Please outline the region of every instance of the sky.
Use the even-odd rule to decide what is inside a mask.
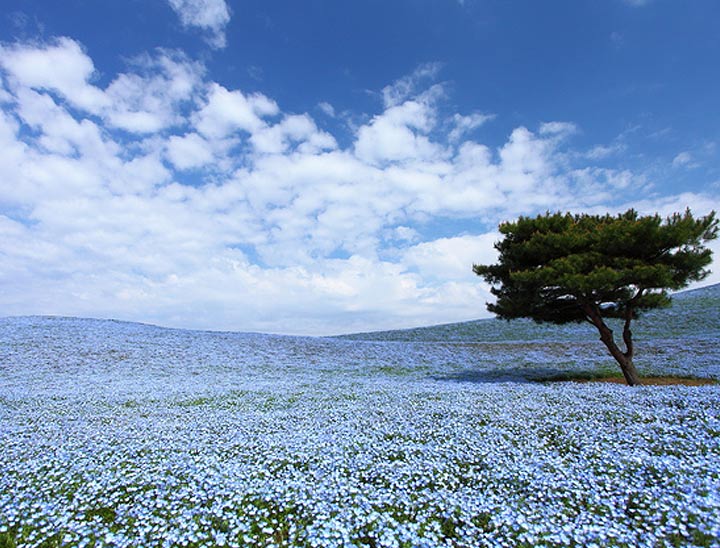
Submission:
[[[322,335],[436,324],[488,317],[489,286],[472,272],[472,265],[494,262],[499,222],[550,211],[617,213],[633,207],[644,214],[669,214],[689,208],[698,216],[720,209],[720,32],[720,4],[714,0],[560,0],[549,2],[506,0],[126,0],[4,0],[0,23],[0,316],[43,314],[121,319],[184,328]],[[720,261],[716,258],[702,286],[720,281]]]

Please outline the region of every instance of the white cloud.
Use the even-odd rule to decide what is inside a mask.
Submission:
[[[613,46],[617,49],[621,49],[624,45],[625,41],[624,35],[620,32],[616,31],[612,31],[610,35],[610,41]]]
[[[101,130],[94,122],[86,119],[78,121],[48,95],[25,88],[18,91],[17,98],[18,105],[17,113],[26,125],[40,131],[39,144],[47,151],[65,156],[69,156],[77,153],[98,158],[106,158],[115,154],[117,148],[103,138]]]
[[[202,66],[178,52],[159,50],[152,56],[147,54],[134,59],[131,64],[133,71],[118,75],[105,90],[89,83],[95,73],[94,64],[76,41],[64,37],[56,40],[49,45],[22,45],[0,48],[0,65],[6,72],[13,92],[27,95],[28,90],[44,91],[50,93],[60,100],[101,118],[110,126],[137,133],[153,133],[178,123],[180,107],[193,96],[204,70]]]
[[[513,130],[508,141],[499,151],[500,158],[506,174],[503,187],[513,191],[519,191],[530,190],[537,182],[538,178],[545,179],[551,179],[553,165],[547,160],[553,149],[551,141],[536,138],[534,134],[526,128],[522,127]]]
[[[577,127],[575,124],[567,122],[561,122],[555,121],[553,122],[543,123],[540,127],[539,131],[541,135],[552,135],[560,137],[566,137],[577,132]]]
[[[399,225],[401,226],[394,227],[390,232],[390,240],[397,240],[407,242],[413,242],[417,241],[421,239],[420,233],[416,230],[410,227]]]
[[[135,133],[152,133],[180,123],[182,119],[179,111],[182,104],[189,101],[193,98],[202,76],[203,66],[176,52],[160,50],[153,56],[146,55],[136,58],[132,64],[136,71],[121,74],[109,85],[105,93],[112,105],[105,110],[105,117],[110,125]]]
[[[672,163],[672,167],[677,168],[683,168],[690,169],[699,167],[699,163],[695,159],[692,154],[688,151],[684,151],[679,153],[673,158]]]
[[[387,107],[366,117],[349,144],[341,146],[332,134],[320,129],[310,114],[284,112],[270,97],[227,88],[206,78],[204,67],[174,52],[161,51],[137,59],[104,90],[91,84],[94,65],[77,43],[56,41],[48,45],[18,45],[0,50],[0,64],[8,98],[0,104],[0,248],[2,257],[0,305],[6,314],[48,313],[118,317],[175,326],[308,333],[326,333],[446,322],[482,316],[488,288],[471,271],[472,264],[493,262],[494,224],[506,218],[549,210],[605,211],[631,205],[642,209],[681,210],[686,206],[718,209],[717,194],[657,195],[642,174],[592,165],[588,155],[569,150],[574,124],[551,122],[536,128],[515,127],[498,147],[473,141],[464,133],[488,121],[484,114],[443,113],[443,88],[419,89],[419,82],[437,71],[426,66],[401,85],[386,89]],[[71,77],[55,82],[42,79],[39,68],[66,56]],[[89,89],[94,100],[81,107],[68,94]],[[17,66],[16,54],[37,64],[34,70]]]
[[[0,104],[12,102],[13,98],[11,94],[6,89],[4,79],[0,73]]]
[[[692,161],[692,157],[689,152],[683,151],[685,152],[678,153],[675,157],[672,162],[673,167],[677,167],[684,166],[688,164]]]
[[[300,143],[299,148],[304,152],[309,153],[334,149],[337,145],[334,138],[329,134],[319,130],[312,119],[307,115],[291,115],[285,117],[281,122],[272,126],[262,128],[251,135],[251,141],[256,151],[260,153],[279,154],[286,152],[291,145]]]
[[[382,91],[383,101],[386,108],[396,106],[417,95],[426,87],[426,82],[434,80],[442,67],[442,63],[426,63],[419,66],[414,72],[407,76],[402,78],[387,86]]]
[[[452,142],[457,142],[467,133],[481,126],[495,117],[494,115],[488,114],[474,113],[470,115],[461,115],[457,113],[453,115],[452,120],[454,126],[448,136],[449,140]]]
[[[592,167],[574,171],[572,176],[579,182],[584,183],[583,189],[584,193],[590,193],[593,188],[601,192],[605,192],[606,199],[610,197],[615,190],[626,190],[632,187],[638,190],[647,188],[648,184],[644,176],[635,174],[629,170],[618,170],[603,168]]]
[[[38,47],[23,45],[7,46],[0,48],[0,66],[7,71],[11,85],[27,87],[39,90],[47,90],[54,91],[71,104],[90,113],[97,113],[108,106],[109,100],[101,90],[89,83],[95,73],[94,63],[85,53],[79,43],[69,38],[62,37],[47,45]]]
[[[696,217],[705,215],[713,210],[718,211],[718,200],[717,196],[707,194],[688,192],[681,192],[673,195],[648,197],[631,202],[625,202],[613,207],[608,205],[607,210],[621,212],[633,207],[642,215],[651,215],[657,213],[665,218],[677,212],[683,212],[689,207]]]
[[[116,170],[113,177],[109,179],[108,186],[112,192],[125,194],[149,194],[158,187],[169,182],[172,176],[171,172],[166,168],[161,159],[159,153],[151,152],[144,155],[138,155],[131,160],[122,164],[122,169]]]
[[[167,0],[171,7],[176,13],[184,27],[197,27],[206,33],[206,40],[210,46],[216,49],[224,48],[226,44],[225,28],[230,20],[230,11],[225,0]]]
[[[493,247],[494,243],[502,238],[497,231],[485,234],[479,235],[466,235],[424,242],[409,248],[403,254],[402,261],[406,266],[416,268],[424,278],[433,278],[441,280],[462,280],[476,282],[477,278],[472,271],[472,264],[489,264],[497,261],[497,253]]]
[[[266,123],[262,118],[275,116],[280,112],[276,103],[262,94],[245,95],[240,90],[230,91],[216,83],[211,83],[208,95],[207,102],[195,116],[195,125],[200,133],[209,138],[223,138],[236,131],[241,130],[248,133],[254,133],[266,127]]]
[[[387,108],[382,114],[375,117],[370,123],[359,128],[355,148],[356,155],[361,159],[372,164],[383,164],[389,162],[415,161],[435,158],[443,154],[442,147],[431,141],[427,134],[435,126],[434,111],[428,99],[421,98],[412,100]]]
[[[596,145],[584,154],[587,159],[594,160],[599,160],[607,158],[617,154],[625,150],[626,146],[620,143],[615,143],[610,145]]]
[[[334,107],[329,103],[327,102],[319,102],[318,107],[323,113],[329,117],[334,118],[336,115]]]
[[[210,163],[213,159],[213,152],[208,142],[196,133],[191,133],[181,137],[177,136],[171,136],[167,145],[167,154],[169,159],[175,167],[182,170],[200,167]]]

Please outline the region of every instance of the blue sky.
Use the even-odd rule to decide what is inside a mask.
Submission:
[[[545,2],[424,0],[269,2],[237,0],[133,0],[129,2],[6,0],[0,22],[0,173],[0,315],[55,314],[120,318],[182,327],[318,334],[422,325],[484,317],[489,288],[471,272],[472,263],[492,262],[497,222],[548,210],[614,212],[634,207],[645,213],[669,214],[689,207],[700,216],[720,207],[719,34],[720,4],[712,1],[626,0]],[[720,281],[716,272],[704,283]]]

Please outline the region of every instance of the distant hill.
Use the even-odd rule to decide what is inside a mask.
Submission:
[[[584,324],[571,324],[559,326],[546,324],[537,324],[529,320],[518,320],[508,321],[491,318],[479,320],[408,329],[360,333],[338,336],[343,339],[371,341],[436,342],[523,342],[584,340],[595,338],[594,327]],[[633,330],[635,337],[640,341],[644,339],[665,339],[679,337],[720,337],[720,283],[702,288],[680,292],[674,295],[672,305],[668,308],[647,313],[634,323]]]
[[[199,382],[210,391],[232,386],[232,390],[256,390],[261,386],[282,388],[288,382],[309,386],[327,379],[343,383],[361,379],[443,380],[474,383],[536,380],[574,374],[592,374],[618,370],[598,339],[597,332],[588,324],[561,326],[539,325],[529,321],[505,321],[490,319],[412,329],[348,335],[334,338],[286,336],[174,329],[110,320],[35,316],[0,318],[0,390],[5,396],[50,397],[72,393],[82,399],[98,397],[127,398],[141,392],[153,397],[159,394],[195,393]],[[642,375],[691,375],[720,379],[720,284],[675,295],[672,307],[645,315],[634,330],[637,342],[637,365]]]

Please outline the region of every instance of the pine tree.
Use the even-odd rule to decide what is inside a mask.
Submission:
[[[579,215],[548,213],[533,218],[521,216],[517,221],[501,223],[499,229],[504,238],[494,245],[499,253],[499,263],[491,265],[473,265],[473,271],[494,286],[491,291],[497,298],[495,304],[488,304],[488,309],[503,319],[527,317],[539,322],[562,324],[572,322],[588,322],[597,328],[601,340],[618,363],[628,384],[638,386],[641,382],[633,362],[635,351],[630,324],[645,311],[670,305],[669,290],[678,290],[707,276],[712,253],[703,243],[718,237],[718,222],[714,212],[695,220],[689,209],[683,214],[676,213],[664,220],[658,215],[640,216],[632,209],[618,216]],[[622,338],[625,350],[620,348],[606,322],[607,318],[619,318],[623,323]]]

